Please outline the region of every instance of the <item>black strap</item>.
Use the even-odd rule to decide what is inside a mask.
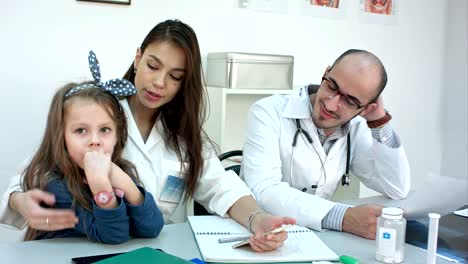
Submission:
[[[351,148],[350,139],[350,131],[347,136],[347,153],[346,170],[346,175],[350,174],[349,173],[350,157]]]
[[[298,119],[295,119],[296,125],[297,128],[293,139],[292,146],[295,147],[296,147],[297,141],[298,136],[301,130],[301,127],[299,122]]]
[[[295,119],[296,127],[297,128],[296,131],[293,141],[293,147],[295,147],[297,143],[297,139],[300,133],[301,133],[306,137],[307,141],[311,144],[313,143],[313,141],[308,132],[301,127],[299,119]]]
[[[350,137],[350,131],[347,136],[347,154],[346,167],[346,171],[344,175],[343,173],[342,180],[342,186],[348,185],[349,187],[350,183],[349,169],[350,163],[350,154],[351,150]]]

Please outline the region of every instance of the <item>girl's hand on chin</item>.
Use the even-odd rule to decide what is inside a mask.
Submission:
[[[84,169],[86,176],[87,183],[90,185],[91,189],[96,189],[98,190],[103,189],[109,185],[109,177],[111,170],[111,154],[105,153],[101,150],[97,151],[87,152],[84,157],[83,164],[84,162]]]

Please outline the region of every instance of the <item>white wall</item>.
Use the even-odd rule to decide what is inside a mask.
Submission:
[[[2,0],[0,12],[0,52],[2,60],[0,67],[0,89],[4,103],[0,105],[0,143],[0,191],[5,188],[9,177],[14,174],[18,164],[31,153],[40,139],[43,130],[50,97],[57,88],[65,82],[90,78],[86,61],[87,51],[91,48],[96,52],[100,60],[104,79],[122,75],[130,64],[137,48],[145,35],[156,23],[168,18],[178,18],[192,26],[198,34],[203,55],[216,51],[233,51],[286,54],[295,56],[294,84],[317,83],[327,65],[346,49],[353,48],[369,49],[377,54],[386,66],[389,76],[388,88],[384,93],[386,106],[394,116],[393,123],[406,147],[413,175],[413,183],[418,184],[429,172],[440,173],[442,156],[442,89],[445,85],[444,68],[445,59],[446,1],[426,0],[399,1],[399,17],[395,24],[388,25],[360,23],[358,1],[345,1],[346,17],[342,19],[317,18],[300,15],[299,0],[289,0],[289,14],[264,13],[234,9],[234,0],[175,1],[147,0],[132,1],[132,6],[108,5],[74,1],[52,0],[33,1],[23,0],[10,1]]]
[[[452,0],[448,2],[446,30],[445,63],[445,67],[443,83],[440,89],[443,89],[442,106],[442,128],[443,144],[441,173],[448,176],[467,179],[468,175],[468,85],[467,79],[468,69],[467,41],[468,23],[468,2],[465,0]]]

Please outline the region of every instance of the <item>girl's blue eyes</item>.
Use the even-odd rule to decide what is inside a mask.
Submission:
[[[87,132],[86,129],[82,128],[79,128],[74,131],[74,132],[78,134],[82,134]],[[108,127],[104,127],[99,130],[104,133],[108,133],[108,132],[112,131],[112,129]]]

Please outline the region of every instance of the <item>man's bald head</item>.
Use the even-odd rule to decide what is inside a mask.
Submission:
[[[363,50],[354,49],[350,49],[345,52],[336,59],[334,63],[329,70],[331,70],[337,65],[344,61],[353,60],[354,64],[358,66],[361,70],[377,69],[379,72],[380,79],[376,88],[376,94],[374,98],[371,102],[375,101],[379,96],[384,89],[387,83],[387,74],[385,68],[379,58],[374,55],[373,53]]]

